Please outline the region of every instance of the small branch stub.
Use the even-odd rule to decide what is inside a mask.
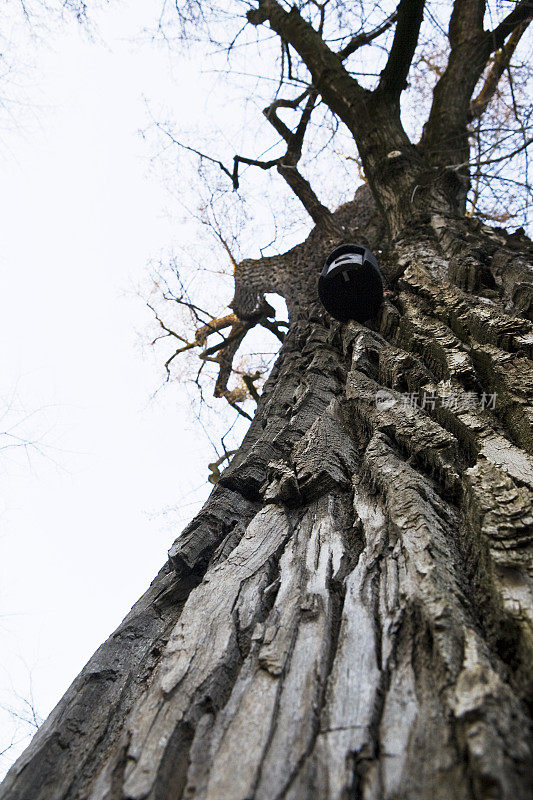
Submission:
[[[318,283],[318,294],[323,305],[330,315],[342,322],[353,320],[362,323],[375,317],[383,301],[383,282],[376,258],[368,248],[355,244],[344,244],[334,249],[327,258]]]

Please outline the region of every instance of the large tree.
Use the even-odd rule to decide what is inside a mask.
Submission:
[[[271,29],[282,43],[285,70],[303,69],[310,77],[297,96],[277,95],[264,114],[284,143],[283,154],[269,162],[237,156],[233,170],[219,164],[237,186],[241,163],[277,169],[314,220],[308,239],[284,253],[235,263],[232,311],[203,325],[177,349],[202,348],[202,358],[217,359],[216,394],[237,402],[228,385],[236,352],[248,331],[257,324],[275,327],[264,294],[275,291],[286,299],[290,325],[241,447],[220,478],[204,508],[171,547],[167,563],[115,633],[98,650],[9,773],[0,790],[1,800],[117,800],[362,798],[523,799],[530,797],[532,756],[528,741],[532,650],[531,546],[533,469],[530,397],[533,389],[530,242],[520,231],[512,235],[468,214],[476,123],[490,106],[533,12],[530,0],[507,5],[488,27],[484,0],[454,0],[449,20],[447,56],[438,70],[429,113],[419,142],[410,141],[401,119],[400,102],[417,50],[425,12],[423,0],[405,0],[373,26],[359,30],[353,23],[361,9],[344,3],[301,3],[290,8],[273,0],[245,4],[247,26]],[[378,251],[387,287],[379,315],[365,324],[335,322],[317,301],[317,275],[333,246],[355,240]],[[308,123],[319,102],[346,126],[355,141],[366,183],[334,213],[322,203],[299,167]],[[354,53],[388,35],[383,67],[372,89],[360,84],[348,65]],[[287,110],[300,116],[292,127],[278,115]],[[195,16],[204,14],[203,4],[183,9]],[[474,171],[478,179],[485,164],[481,154]]]

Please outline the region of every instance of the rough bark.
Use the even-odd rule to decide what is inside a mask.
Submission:
[[[199,515],[171,547],[168,563],[119,628],[96,653],[5,779],[0,792],[1,800],[249,800],[347,800],[455,800],[530,797],[532,760],[528,737],[531,704],[533,469],[530,398],[533,385],[531,305],[533,291],[527,239],[491,230],[474,221],[436,215],[417,221],[381,259],[388,285],[383,310],[373,327],[333,322],[317,303],[316,280],[325,256],[340,240],[361,240],[378,252],[383,241],[383,226],[367,188],[334,214],[334,225],[315,228],[306,242],[281,257],[240,265],[249,292],[237,292],[234,307],[242,315],[253,298],[272,288],[286,297],[292,324],[244,442]],[[434,394],[452,386],[464,407],[403,407],[402,393]],[[498,392],[496,409],[469,408],[468,392]],[[375,404],[380,390],[396,403]]]

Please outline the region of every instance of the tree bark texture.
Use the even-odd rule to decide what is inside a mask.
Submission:
[[[338,241],[360,241],[379,251],[384,229],[366,186],[336,213],[330,228],[315,228],[306,242],[283,256],[240,265],[240,279],[249,289],[234,301],[240,312],[255,292],[278,291],[286,297],[292,325],[243,444],[202,510],[172,546],[168,563],[109,640],[98,650],[9,773],[0,791],[1,800],[304,800],[427,800],[525,800],[531,796],[530,710],[531,705],[533,469],[531,423],[532,278],[527,266],[528,241],[469,221],[434,215],[414,224],[381,260],[388,286],[382,312],[374,327],[333,322],[317,303],[316,281],[325,256]],[[497,392],[496,409],[405,406],[404,393],[435,394],[444,383],[464,400],[469,392]],[[389,402],[375,404],[377,391],[386,391]]]

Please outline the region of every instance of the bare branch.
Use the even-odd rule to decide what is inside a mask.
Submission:
[[[229,451],[225,451],[223,455],[221,456],[215,461],[208,464],[208,467],[211,473],[208,478],[208,481],[213,484],[217,484],[221,476],[219,467],[227,460],[230,460],[231,456],[235,454],[238,450],[231,450]]]
[[[273,333],[278,339],[282,344],[285,337],[285,333],[279,330],[281,326],[288,327],[288,323],[280,322],[276,322],[268,319],[264,319],[260,324],[265,328]]]
[[[266,162],[246,157],[236,155],[234,158],[234,167],[232,176],[233,186],[235,190],[239,188],[239,184],[238,167],[240,163],[247,165],[259,167],[264,170],[268,170],[278,165],[280,159],[276,158]]]
[[[490,49],[489,53],[502,47],[508,35],[512,33],[515,28],[523,23],[529,24],[533,17],[533,0],[521,0],[503,21],[499,24],[495,30],[487,34],[487,38],[489,42]]]
[[[533,14],[533,0],[522,0],[501,24],[492,32],[483,31],[483,19],[485,4],[482,0],[455,0],[450,23],[449,35],[451,50],[446,69],[435,87],[431,111],[419,146],[432,164],[461,163],[469,161],[468,152],[468,125],[471,120],[471,98],[477,84],[485,69],[492,52],[502,47],[506,38],[516,27],[529,23]],[[493,92],[504,69],[497,65],[491,79],[496,81]],[[491,90],[490,83],[487,87],[487,95]]]
[[[465,167],[474,165],[478,167],[481,166],[498,163],[512,158],[528,148],[533,142],[533,137],[529,137],[523,144],[512,151],[499,157],[482,160],[470,161],[457,164],[447,165],[445,169],[458,170]]]
[[[339,59],[344,60],[360,48],[369,44],[389,29],[397,19],[398,14],[398,10],[396,10],[378,26],[371,31],[359,33],[350,40],[338,53]]]
[[[277,115],[277,108],[287,108],[296,109],[311,91],[308,89],[300,95],[292,100],[282,99],[277,98],[267,107],[263,111],[264,115],[283,139],[289,143],[293,135],[292,131],[281,121]]]
[[[424,11],[425,0],[401,0],[396,10],[397,18],[396,30],[386,66],[382,72],[378,89],[391,95],[398,97],[407,84],[407,77],[417,44]]]
[[[505,70],[509,67],[511,59],[522,36],[530,23],[526,21],[518,25],[512,33],[508,41],[495,55],[490,69],[483,85],[476,98],[471,101],[470,108],[470,119],[478,118],[483,114],[496,91],[499,81]]]
[[[198,155],[202,160],[204,159],[218,165],[223,172],[231,179],[233,180],[233,175],[220,160],[214,158],[194,148],[179,141],[160,123],[156,121],[155,126],[167,136],[174,144],[183,149]]]
[[[208,323],[197,330],[195,336],[196,343],[203,345],[209,335],[215,332],[218,332],[236,323],[238,318],[233,312],[223,317],[215,319]]]
[[[275,100],[262,112],[275,129],[287,143],[287,150],[285,155],[279,159],[277,166],[278,172],[282,176],[301,202],[306,210],[317,225],[331,225],[332,217],[330,210],[321,203],[308,181],[302,176],[297,168],[301,155],[306,130],[316,103],[317,95],[316,91],[311,89],[306,91],[293,100]],[[296,109],[307,95],[307,102],[295,131],[293,132],[278,118],[277,111],[278,107],[292,108]]]
[[[177,139],[165,128],[160,123],[156,122],[155,125],[160,130],[177,146],[195,154],[202,160],[206,160],[219,166],[223,173],[229,177],[236,191],[239,187],[239,183],[238,168],[240,163],[248,165],[260,167],[262,169],[267,170],[277,165],[279,159],[274,159],[266,162],[237,155],[234,158],[234,165],[231,171],[225,166],[223,162],[195,148],[185,144]]]
[[[146,304],[148,308],[152,311],[156,319],[160,326],[165,332],[167,336],[172,336],[176,338],[183,343],[187,343],[187,340],[180,336],[174,331],[166,326],[160,317],[157,312],[151,304],[147,302]],[[158,337],[152,341],[152,345],[153,344],[161,337]]]
[[[312,75],[313,85],[326,101],[330,108],[345,121],[353,119],[354,112],[365,100],[366,92],[347,71],[338,55],[329,48],[320,35],[301,15],[294,5],[288,13],[276,0],[259,0],[258,7],[247,11],[247,20],[255,26],[268,22],[271,28],[294,48]]]

